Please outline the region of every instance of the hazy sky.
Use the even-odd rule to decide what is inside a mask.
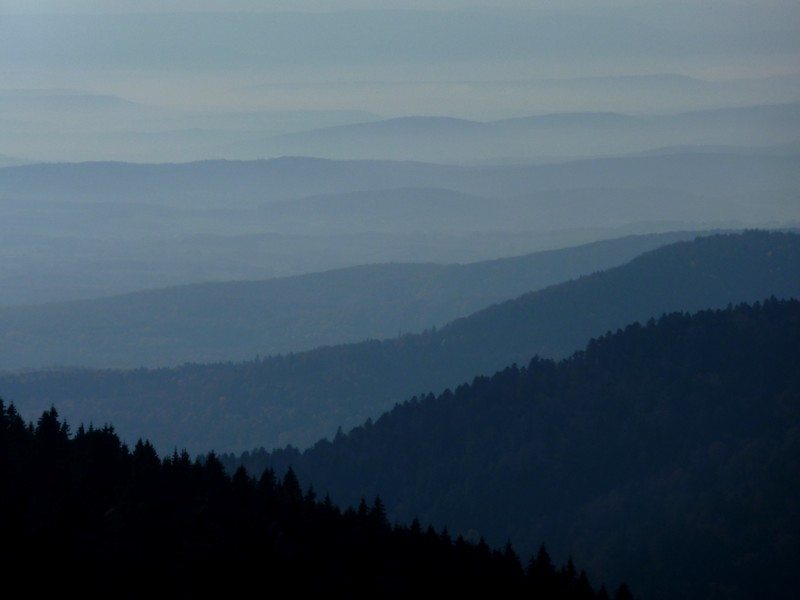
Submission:
[[[2,7],[4,12],[106,12],[117,11],[140,12],[199,11],[204,10],[291,11],[302,10],[325,11],[356,9],[405,8],[412,9],[462,9],[466,7],[498,8],[509,7],[529,9],[551,7],[657,7],[665,4],[664,0],[494,0],[490,2],[483,0],[3,0]],[[671,0],[670,5],[711,6],[718,10],[733,6],[783,7],[788,8],[797,3],[790,0],[760,0],[756,3],[751,0]]]
[[[736,0],[565,0],[504,0],[493,2],[442,0],[312,0],[234,1],[188,0],[0,0],[0,93],[4,90],[74,89],[121,96],[131,101],[184,108],[275,109],[360,109],[390,116],[419,113],[491,118],[547,110],[546,104],[537,105],[526,85],[539,80],[654,74],[678,74],[711,81],[791,75],[800,72],[800,2],[781,0],[740,1]]]

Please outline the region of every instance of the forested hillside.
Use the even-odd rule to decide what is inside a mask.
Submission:
[[[35,425],[23,422],[13,405],[7,407],[0,399],[0,510],[6,517],[0,522],[1,556],[5,573],[28,573],[38,566],[46,566],[46,573],[30,586],[39,593],[63,593],[65,582],[78,575],[81,596],[138,598],[153,595],[183,598],[213,594],[229,597],[250,596],[260,589],[289,590],[294,594],[342,595],[359,598],[405,598],[419,590],[470,597],[528,598],[535,594],[561,599],[610,599],[603,585],[595,591],[583,571],[578,573],[571,560],[557,570],[544,548],[523,565],[510,543],[502,550],[491,550],[481,539],[474,543],[421,525],[417,519],[405,524],[389,523],[381,498],[342,511],[327,498],[320,501],[310,487],[304,492],[291,471],[278,480],[270,470],[253,479],[240,469],[230,478],[214,455],[193,463],[184,452],[160,459],[150,443],[139,441],[131,452],[109,425],[100,429],[79,427],[74,436],[53,408],[41,415]],[[628,587],[620,584],[614,599],[630,600]]]
[[[800,1],[456,0],[173,0],[0,0],[0,561],[8,595],[199,599],[271,596],[337,600],[372,599],[697,600],[795,600],[800,535]]]
[[[289,443],[302,448],[334,433],[339,425],[346,430],[419,393],[436,393],[515,363],[526,364],[532,356],[563,357],[583,347],[591,337],[674,310],[698,310],[774,296],[779,298],[800,297],[800,235],[751,231],[741,234],[711,236],[658,248],[620,267],[521,296],[425,333],[339,346],[236,363],[193,364],[171,369],[104,370],[74,369],[30,371],[0,375],[0,392],[30,419],[53,404],[72,422],[114,423],[123,439],[130,441],[146,435],[161,452],[185,448],[192,452],[246,450],[261,446],[271,449]]]
[[[484,536],[493,544],[510,538],[526,553],[543,540],[556,540],[551,549],[557,557],[571,553],[593,579],[613,580],[623,573],[643,597],[655,599],[789,599],[795,596],[794,566],[800,558],[800,437],[800,300],[770,301],[692,314],[674,313],[592,340],[585,349],[560,362],[536,358],[521,367],[514,366],[439,394],[410,399],[386,414],[330,441],[324,440],[302,454],[293,449],[223,457],[232,469],[241,461],[256,472],[271,465],[279,474],[290,465],[300,477],[337,502],[351,503],[380,492],[391,518],[406,520],[415,515],[468,536]]]

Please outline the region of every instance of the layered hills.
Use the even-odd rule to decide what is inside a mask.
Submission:
[[[34,415],[54,404],[71,422],[113,422],[124,439],[148,438],[162,451],[185,448],[192,452],[244,450],[260,446],[269,448],[289,444],[304,447],[334,433],[339,426],[348,429],[419,393],[435,393],[516,363],[525,364],[534,356],[561,358],[584,346],[591,337],[672,311],[724,307],[731,303],[753,301],[773,295],[779,298],[800,297],[800,235],[751,231],[740,234],[718,235],[672,244],[646,253],[624,265],[524,295],[419,334],[331,347],[234,363],[192,364],[174,368],[123,370],[61,369],[4,374],[0,381],[6,400],[15,402],[21,413]]]
[[[257,281],[196,284],[91,300],[18,307],[0,307],[0,369],[62,366],[105,367],[162,367],[194,362],[242,360],[313,349],[320,346],[392,337],[400,333],[420,332],[529,291],[621,264],[648,250],[694,236],[689,232],[622,238],[524,256],[465,264],[384,264],[360,266],[320,273]]]
[[[590,158],[541,164],[531,163],[504,165],[465,166],[411,161],[369,160],[332,160],[298,157],[243,161],[213,160],[174,164],[141,164],[114,162],[52,163],[33,164],[0,169],[0,193],[4,198],[37,199],[57,199],[61,201],[101,201],[113,204],[127,202],[142,204],[157,202],[166,206],[200,208],[219,207],[222,198],[226,208],[251,206],[315,195],[411,188],[436,188],[491,197],[507,197],[545,190],[608,187],[644,187],[687,190],[699,193],[723,193],[766,188],[797,187],[797,153],[790,148],[783,152],[698,151]]]
[[[329,158],[362,159],[376,156],[396,160],[415,160],[453,163],[512,157],[519,159],[568,158],[630,153],[660,146],[717,144],[728,145],[767,145],[779,142],[794,142],[800,125],[800,103],[713,109],[673,114],[633,116],[608,112],[560,113],[483,122],[441,117],[407,117],[338,126],[253,140],[240,145],[241,153],[264,156],[299,155]]]
[[[5,226],[0,245],[0,305],[7,306],[92,298],[193,283],[258,280],[384,262],[465,263],[508,257],[630,235],[674,231],[791,227],[800,222],[797,196],[800,185],[797,147],[786,143],[768,148],[678,147],[646,155],[606,157],[557,163],[465,166],[374,160],[340,161],[293,157],[246,161],[206,161],[178,164],[137,164],[108,162],[45,164],[0,168],[0,218]]]

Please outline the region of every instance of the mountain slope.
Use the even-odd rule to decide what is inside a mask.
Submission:
[[[160,459],[150,444],[139,441],[131,452],[110,428],[79,428],[73,437],[54,409],[43,413],[35,424],[26,425],[14,408],[0,405],[0,509],[14,517],[3,523],[3,547],[0,552],[6,572],[27,572],[32,564],[47,563],[48,575],[36,584],[38,590],[56,596],[79,563],[82,575],[93,584],[81,592],[84,598],[107,598],[109,589],[120,590],[125,598],[147,596],[155,589],[169,597],[222,596],[247,597],[267,581],[271,586],[307,597],[406,598],[422,587],[438,595],[528,597],[536,588],[546,588],[548,598],[593,600],[596,596],[583,572],[578,576],[572,563],[557,571],[539,552],[533,569],[525,570],[510,544],[502,553],[482,543],[469,543],[429,528],[424,533],[418,520],[407,526],[389,524],[380,499],[342,511],[328,500],[318,501],[312,490],[304,493],[295,475],[287,473],[280,481],[269,471],[256,480],[241,470],[230,478],[214,456],[192,463],[186,453]],[[597,599],[609,598],[603,589]]]
[[[711,236],[658,248],[620,267],[535,292],[495,306],[423,334],[331,347],[240,363],[189,365],[173,369],[33,371],[0,376],[0,393],[26,415],[36,415],[54,403],[71,422],[113,422],[125,440],[146,436],[162,451],[185,447],[193,452],[243,450],[259,446],[274,447],[290,443],[304,447],[342,427],[350,428],[421,392],[436,392],[516,363],[525,365],[533,355],[561,358],[582,347],[593,336],[670,311],[720,307],[775,295],[779,298],[800,297],[800,235],[751,231],[743,234]]]
[[[379,491],[391,516],[402,520],[414,513],[457,532],[499,541],[511,539],[527,552],[545,538],[560,541],[555,550],[590,566],[589,577],[610,578],[627,571],[631,585],[647,598],[794,598],[793,566],[800,557],[800,486],[796,477],[800,456],[800,301],[771,301],[693,314],[673,313],[591,341],[586,350],[558,363],[534,358],[526,368],[511,367],[439,395],[412,400],[330,442],[322,441],[301,455],[294,450],[249,454],[242,459],[258,473],[266,464],[281,472],[289,465],[303,478],[338,502],[351,502]]]
[[[512,258],[463,265],[393,264],[362,266],[321,273],[260,281],[189,285],[92,300],[34,306],[0,307],[0,368],[9,369],[67,365],[93,367],[171,366],[191,362],[250,359],[257,355],[269,355],[306,350],[319,346],[389,337],[401,332],[418,332],[529,291],[626,262],[646,250],[694,236],[690,232],[631,237]]]

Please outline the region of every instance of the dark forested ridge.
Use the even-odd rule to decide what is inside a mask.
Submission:
[[[512,363],[525,364],[534,355],[561,358],[583,347],[591,337],[672,311],[723,307],[730,303],[754,301],[773,295],[779,298],[800,297],[800,236],[795,234],[751,231],[739,234],[709,236],[656,249],[618,267],[522,296],[421,334],[332,347],[238,363],[192,364],[172,369],[31,371],[0,376],[0,392],[30,419],[53,404],[72,422],[113,422],[124,440],[148,437],[161,452],[185,448],[191,452],[240,451],[260,446],[271,448],[289,443],[303,447],[335,432],[337,427],[351,428],[416,394],[441,391],[482,374],[489,374]]]
[[[536,597],[583,600],[610,599],[604,587],[594,590],[584,572],[578,573],[572,560],[557,570],[544,547],[524,565],[509,542],[503,550],[491,550],[484,541],[468,542],[461,536],[452,539],[446,530],[423,529],[417,519],[406,525],[389,523],[381,498],[341,511],[327,498],[319,500],[311,487],[305,493],[291,470],[278,480],[270,469],[257,478],[250,478],[243,469],[228,477],[216,456],[192,462],[185,452],[160,459],[150,443],[139,441],[132,451],[121,442],[110,425],[99,429],[79,427],[73,436],[54,408],[42,414],[36,424],[25,424],[12,405],[7,408],[0,399],[0,539],[0,555],[5,573],[26,573],[43,566],[47,571],[29,588],[39,593],[63,593],[66,578],[79,576],[82,597],[203,597],[211,593],[232,597],[249,596],[263,589],[364,598],[406,598],[422,589],[433,593],[474,597]],[[632,597],[625,584],[618,586],[614,599],[627,600]]]
[[[223,457],[233,468],[240,460],[257,472],[267,464],[279,473],[290,464],[300,478],[344,504],[380,492],[391,518],[406,520],[415,515],[460,534],[485,536],[492,544],[510,538],[526,553],[543,539],[554,540],[554,555],[572,553],[592,577],[612,581],[622,574],[643,597],[655,599],[702,599],[795,598],[795,567],[800,557],[800,366],[800,300],[770,301],[696,313],[673,313],[592,340],[585,349],[560,362],[535,358],[524,367],[513,366],[445,393],[409,400],[377,419],[301,453],[291,449]]]

